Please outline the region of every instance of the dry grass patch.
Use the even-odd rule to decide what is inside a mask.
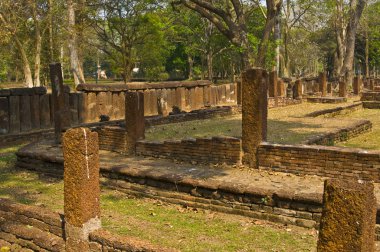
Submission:
[[[306,103],[281,108],[269,109],[268,120],[268,141],[273,142],[287,144],[296,144],[301,143],[318,134],[329,132],[337,128],[347,127],[352,124],[352,118],[338,118],[340,119],[318,117],[314,118],[305,117],[306,114],[319,110],[333,108],[343,104],[328,104]],[[218,136],[224,136],[241,137],[242,132],[241,123],[241,114],[236,116],[217,118],[164,125],[152,127],[146,130],[146,140],[156,141],[172,139],[196,138]],[[346,104],[352,104],[352,99]]]

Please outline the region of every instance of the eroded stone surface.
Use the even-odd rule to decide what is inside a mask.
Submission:
[[[267,97],[268,81],[268,76],[266,71],[262,69],[250,69],[242,74],[242,93],[243,97],[242,102],[242,148],[244,153],[243,162],[250,166],[250,167],[257,168],[257,149],[261,142],[266,140],[267,130],[267,125],[268,101]]]
[[[359,181],[331,180],[326,180],[324,185],[323,208],[322,216],[320,224],[320,231],[318,243],[318,251],[334,252],[337,251],[364,251],[369,252],[374,251],[375,247],[376,203],[373,184]]]

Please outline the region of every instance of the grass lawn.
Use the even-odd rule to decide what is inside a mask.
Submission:
[[[162,202],[149,199],[134,198],[122,193],[103,188],[101,200],[103,227],[115,233],[128,235],[148,240],[153,243],[179,249],[183,251],[316,251],[316,235],[314,230],[305,229],[297,227],[271,224],[245,217],[224,214],[198,209],[191,209],[180,206],[167,204]],[[28,204],[46,207],[59,212],[63,212],[63,182],[59,180],[43,178],[34,173],[14,168],[16,147],[0,149],[0,197],[9,198],[18,202]]]
[[[295,144],[304,142],[309,138],[317,134],[328,132],[334,129],[347,126],[352,123],[353,118],[347,118],[341,117],[337,119],[320,117],[314,118],[305,117],[306,114],[319,110],[341,106],[344,104],[328,104],[306,103],[280,108],[270,109],[268,115],[268,141],[273,142],[287,144]],[[209,137],[222,135],[226,136],[241,137],[241,114],[236,116],[179,123],[155,126],[146,130],[146,140],[181,139],[191,137]],[[352,104],[353,100],[349,100],[346,104]]]
[[[348,140],[347,142],[338,143],[337,145],[346,147],[361,148],[371,150],[380,150],[380,110],[376,109],[363,109],[365,110],[356,111],[350,114],[344,116],[344,118],[355,119],[366,119],[370,120],[373,124],[372,132],[370,132]],[[342,117],[337,117],[338,119]]]

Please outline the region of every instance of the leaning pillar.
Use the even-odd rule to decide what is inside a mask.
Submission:
[[[257,151],[262,141],[266,141],[267,137],[267,127],[268,99],[267,95],[268,85],[268,75],[266,71],[260,68],[256,68],[245,71],[242,75],[242,97],[243,95],[242,104],[242,140],[243,162],[253,168],[258,168],[257,155]]]
[[[89,251],[89,234],[93,231],[101,228],[100,213],[100,197],[99,174],[99,157],[98,136],[96,132],[92,132],[86,128],[75,128],[67,131],[63,136],[64,175],[64,205],[65,225],[66,251]]]
[[[317,251],[322,252],[355,251],[371,252],[375,251],[375,232],[377,207],[376,200],[374,193],[374,185],[369,182],[359,182],[355,180],[350,181],[334,180],[326,180],[324,185],[323,208],[320,225],[319,236],[317,247]]]

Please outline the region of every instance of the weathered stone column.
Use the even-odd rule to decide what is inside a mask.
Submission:
[[[277,71],[271,71],[269,75],[269,88],[268,86],[269,92],[269,97],[274,97],[275,101],[275,107],[279,106],[278,105],[278,88],[277,79],[278,79],[277,75]]]
[[[266,71],[260,68],[256,68],[245,71],[242,75],[242,140],[243,162],[253,168],[258,168],[257,153],[258,148],[262,141],[266,141],[267,135],[267,124],[268,102],[267,92],[268,86],[268,75]]]
[[[296,79],[295,86],[295,91],[294,98],[297,99],[302,99],[302,80],[298,79],[297,81]]]
[[[361,91],[362,83],[361,77],[360,76],[356,76],[354,79],[353,85],[353,89],[354,95],[359,95]]]
[[[67,131],[63,136],[64,173],[64,207],[65,223],[66,251],[89,251],[88,244],[89,233],[101,227],[100,214],[100,197],[99,174],[99,157],[98,136],[96,132],[92,132],[88,129],[82,128],[75,128]]]
[[[284,82],[282,79],[278,79],[277,83],[278,85],[278,89],[277,87],[278,92],[278,96],[283,97],[285,97],[286,90]]]
[[[3,134],[7,134],[9,131],[9,106],[8,97],[0,97],[0,135]]]
[[[333,85],[332,87],[333,84],[332,83],[328,83],[327,86],[327,93],[330,95],[332,95],[332,91]]]
[[[373,79],[369,79],[369,89],[370,91],[374,91],[375,84],[375,80]]]
[[[374,195],[374,187],[372,183],[366,182],[350,181],[326,180],[324,188],[323,207],[317,250],[321,252],[350,251],[362,251],[371,252],[375,251],[375,235],[376,213],[377,209],[376,199]]]
[[[61,63],[55,63],[50,65],[50,76],[52,87],[52,94],[54,113],[54,118],[55,138],[57,143],[61,143],[61,135],[64,129],[70,127],[71,123],[71,115],[69,106],[66,106],[65,96],[67,95],[67,91],[70,92],[63,86],[62,72]]]
[[[319,90],[321,93],[323,98],[324,97],[325,97],[327,93],[327,79],[326,74],[325,72],[321,72],[319,75]]]
[[[237,103],[238,105],[242,105],[242,82],[243,81],[239,80],[236,82],[237,88]]]
[[[347,97],[347,90],[345,81],[339,81],[339,97]]]
[[[127,137],[127,154],[134,154],[135,150],[136,142],[141,139],[145,139],[145,129],[144,106],[144,94],[140,92],[126,92],[125,99],[125,117]]]

